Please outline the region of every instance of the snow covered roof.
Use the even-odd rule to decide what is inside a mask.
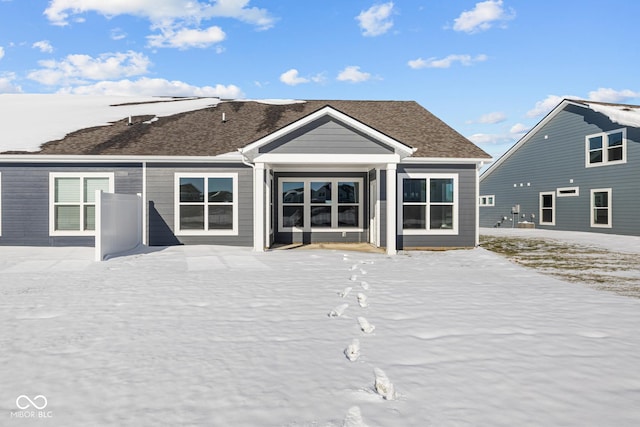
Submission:
[[[585,101],[579,101],[586,105],[592,110],[605,115],[613,122],[624,126],[628,126],[640,128],[640,106],[627,105],[623,104],[618,104],[604,103]]]
[[[0,128],[0,153],[9,154],[96,155],[172,156],[219,156],[226,153],[235,153],[239,149],[328,106],[416,150],[415,157],[460,158],[490,158],[490,156],[414,101],[286,100],[235,100],[225,101],[215,98],[139,98],[87,97],[68,95],[0,95],[0,113],[13,124],[7,129]],[[33,126],[36,119],[40,125]]]
[[[0,152],[15,151],[38,151],[43,143],[64,138],[68,133],[87,128],[108,125],[129,116],[143,116],[162,117],[199,109],[214,105],[221,101],[217,98],[186,98],[152,97],[100,96],[89,96],[50,94],[0,94],[0,115],[2,122],[0,129]]]

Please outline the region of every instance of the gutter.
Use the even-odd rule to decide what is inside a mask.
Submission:
[[[136,163],[164,163],[168,162],[189,163],[218,163],[243,162],[245,161],[234,153],[228,153],[217,156],[146,156],[124,155],[42,155],[34,154],[30,155],[18,154],[16,155],[12,154],[0,155],[0,163],[8,163],[12,162],[21,163],[121,163],[125,162]]]

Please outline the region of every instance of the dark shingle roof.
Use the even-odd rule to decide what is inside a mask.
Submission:
[[[315,100],[283,105],[277,105],[251,101],[224,101],[212,107],[159,118],[155,121],[146,124],[153,116],[133,116],[133,125],[129,126],[127,117],[111,125],[84,129],[68,134],[64,139],[43,144],[40,151],[34,154],[103,155],[210,156],[214,156],[235,151],[328,105],[349,116],[404,144],[417,149],[413,157],[489,158],[490,156],[414,101],[337,101]],[[221,121],[223,112],[227,122]]]

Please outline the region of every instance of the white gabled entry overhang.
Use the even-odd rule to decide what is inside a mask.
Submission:
[[[379,170],[384,169],[388,172],[386,183],[387,205],[386,209],[387,253],[393,255],[397,253],[396,246],[396,174],[397,164],[414,153],[415,149],[404,144],[369,126],[329,106],[327,106],[238,150],[247,164],[252,165],[254,177],[254,251],[264,251],[268,237],[269,227],[267,223],[269,205],[265,195],[270,193],[265,179],[267,171],[300,168],[300,170],[333,171],[337,169],[359,171],[374,169]],[[260,152],[260,148],[279,140],[301,128],[327,116],[359,132],[389,148],[386,154],[331,153],[286,153]]]

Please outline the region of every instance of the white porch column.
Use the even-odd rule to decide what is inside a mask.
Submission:
[[[265,167],[264,163],[256,163],[254,167],[254,228],[253,232],[254,238],[254,250],[258,252],[263,252],[265,247],[265,189]]]
[[[397,166],[395,163],[388,163],[386,169],[386,214],[387,219],[386,230],[387,255],[395,255],[397,252],[396,246],[397,210],[397,176],[396,172]]]

